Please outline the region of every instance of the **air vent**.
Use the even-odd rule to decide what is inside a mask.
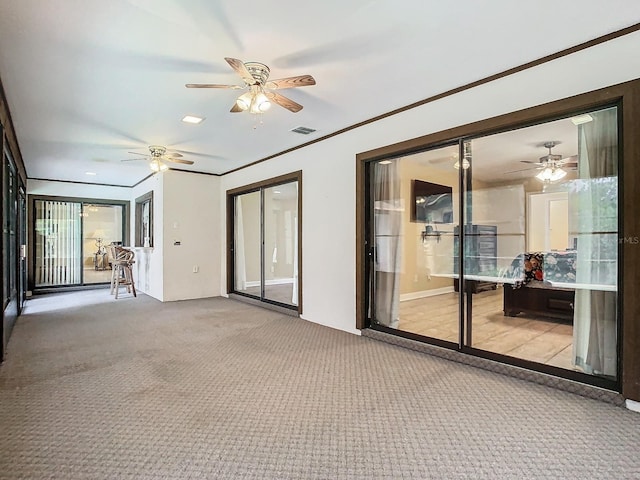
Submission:
[[[307,135],[316,131],[316,130],[311,128],[300,126],[290,130],[293,132],[305,135]]]

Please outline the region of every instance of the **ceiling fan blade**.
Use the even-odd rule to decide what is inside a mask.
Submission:
[[[188,88],[208,88],[229,89],[241,89],[244,87],[236,85],[213,84],[186,84],[184,85]]]
[[[457,156],[450,156],[448,157],[443,157],[431,159],[428,160],[428,163],[431,164],[451,163],[452,164],[456,162],[457,158]]]
[[[238,74],[248,85],[253,85],[257,83],[256,79],[254,78],[248,70],[245,65],[241,60],[228,57],[224,57],[227,62]]]
[[[190,160],[186,160],[178,158],[172,157],[163,157],[162,160],[167,162],[183,164],[190,165],[194,164],[194,162]]]
[[[230,112],[235,113],[239,113],[244,111],[236,104],[238,103],[234,103],[233,107],[230,110]]]
[[[137,161],[148,160],[145,158],[131,158],[127,159],[125,159],[119,160],[122,162],[126,162]]]
[[[180,153],[176,152],[168,152],[163,156],[168,157],[178,158],[182,157],[184,156]]]
[[[180,149],[179,151],[191,157],[192,156],[200,157],[205,158],[216,159],[218,160],[223,159],[225,158],[217,155],[212,155],[198,152],[189,150],[184,150]]]
[[[540,165],[543,163],[539,161],[538,161],[520,160],[522,161],[519,161],[523,163],[534,164]]]
[[[573,155],[573,156],[566,157],[556,163],[561,166],[570,165],[577,165],[578,161],[578,157],[577,155]]]
[[[146,157],[150,156],[149,155],[148,153],[129,152],[126,153],[137,155],[140,155]]]
[[[543,167],[530,167],[532,168],[528,168],[516,170],[511,171],[503,172],[504,175],[509,174],[522,172],[527,171],[535,170],[539,170]]]
[[[265,92],[266,96],[282,107],[287,109],[294,113],[296,113],[302,110],[303,106],[288,98],[277,93],[273,92]]]
[[[265,86],[266,88],[271,89],[281,89],[315,85],[316,83],[315,79],[310,75],[302,75],[298,76],[290,77],[268,81]]]

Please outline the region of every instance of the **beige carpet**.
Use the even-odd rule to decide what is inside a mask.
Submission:
[[[0,368],[0,479],[466,479],[552,479],[640,478],[640,415],[619,407],[430,356],[222,298],[162,304],[148,296],[112,298],[106,289],[43,296],[32,299],[16,326],[5,363]]]

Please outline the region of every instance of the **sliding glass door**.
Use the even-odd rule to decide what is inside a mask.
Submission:
[[[35,273],[35,287],[70,285],[78,285],[82,283],[81,274],[82,255],[81,238],[81,216],[82,207],[81,203],[36,200],[35,205]]]
[[[122,244],[123,238],[123,206],[88,203],[84,203],[82,216],[83,280],[85,284],[109,282],[111,275],[111,269],[107,252],[106,246],[114,242]]]
[[[229,291],[293,309],[299,310],[299,287],[298,283],[299,269],[298,259],[299,241],[299,182],[297,174],[294,180],[283,181],[281,177],[277,183],[266,182],[262,185],[249,187],[229,194],[229,205],[232,212],[231,265]]]
[[[458,143],[412,156],[379,161],[372,164],[373,229],[374,239],[372,320],[379,325],[454,344],[459,342],[459,299],[456,293],[458,277],[455,251],[458,244],[457,222],[459,215],[459,178],[454,165],[458,157]]]
[[[484,136],[453,139],[453,143],[402,157],[369,162],[369,238],[374,247],[369,269],[372,291],[368,309],[372,326],[482,356],[609,387],[619,379],[618,303],[619,253],[618,166],[618,107],[612,106]]]
[[[122,244],[124,240],[125,222],[125,206],[123,201],[118,204],[67,200],[34,199],[34,228],[33,232],[34,244],[34,287],[38,288],[83,285],[110,282],[110,263],[105,246],[113,242]]]
[[[235,201],[235,218],[234,222],[235,232],[234,250],[235,254],[235,274],[234,289],[238,292],[257,297],[262,297],[262,269],[261,200],[261,190],[256,191],[236,196]]]

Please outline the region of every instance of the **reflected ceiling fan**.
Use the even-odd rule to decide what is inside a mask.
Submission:
[[[532,170],[541,170],[534,176],[543,183],[550,183],[558,181],[565,177],[567,173],[566,169],[570,168],[574,169],[577,168],[577,155],[563,158],[561,155],[553,154],[551,150],[561,142],[547,141],[542,145],[549,150],[547,155],[540,157],[538,161],[521,160],[522,163],[532,164],[535,166],[529,168],[505,172],[505,174],[515,173]]]
[[[151,145],[149,148],[149,154],[143,154],[135,152],[128,152],[128,153],[145,157],[145,159],[149,160],[149,167],[155,172],[166,171],[169,167],[166,162],[190,165],[194,164],[194,161],[182,159],[182,154],[175,152],[167,152],[166,147],[158,145]],[[142,160],[142,158],[134,158],[122,160],[124,162]]]
[[[245,93],[239,96],[230,111],[234,113],[246,111],[256,114],[267,112],[273,102],[290,111],[296,113],[302,110],[303,106],[292,100],[278,93],[271,91],[274,90],[315,85],[315,79],[310,75],[303,75],[273,80],[269,80],[270,69],[267,65],[256,62],[244,62],[238,59],[226,57],[227,62],[240,77],[244,81],[244,85],[204,84],[185,84],[189,88],[248,89]]]

